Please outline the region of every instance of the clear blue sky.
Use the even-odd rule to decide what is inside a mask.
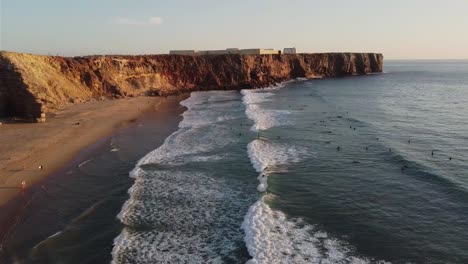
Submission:
[[[173,0],[169,1],[147,0],[1,0],[0,50],[47,54],[74,55],[97,54],[133,54],[166,53],[171,49],[223,49],[231,47],[248,48],[254,47],[279,48],[294,46],[301,52],[358,51],[383,52],[386,59],[446,59],[468,58],[468,0],[341,0],[316,1],[312,0],[238,0],[234,1],[212,0]]]

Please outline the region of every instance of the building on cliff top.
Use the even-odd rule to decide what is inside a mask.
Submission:
[[[199,51],[191,50],[171,50],[169,54],[180,55],[197,55],[195,54]]]
[[[296,54],[296,48],[294,47],[290,48],[284,48],[283,51],[284,54]]]
[[[171,50],[169,54],[178,55],[212,55],[231,54],[252,55],[274,54],[281,54],[281,50],[269,49],[259,49],[261,48],[253,49],[243,49],[233,48],[229,48],[225,50],[206,50],[202,51],[192,50]]]

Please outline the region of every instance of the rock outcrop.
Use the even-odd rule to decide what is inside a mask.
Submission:
[[[317,78],[367,74],[381,72],[383,68],[383,55],[375,53],[331,53],[309,54],[257,55],[219,55],[197,56],[170,55],[114,56],[60,57],[56,56],[45,56],[8,52],[0,52],[0,116],[14,116],[33,119],[40,118],[42,113],[52,112],[67,105],[96,99],[126,97],[145,95],[159,95],[163,96],[198,90],[242,89],[266,87],[282,81],[297,78]]]

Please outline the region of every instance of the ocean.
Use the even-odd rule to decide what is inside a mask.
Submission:
[[[89,243],[107,222],[112,223],[113,229],[101,243],[102,247],[82,245],[66,248],[69,255],[76,256],[88,252],[99,252],[97,259],[117,264],[128,263],[468,263],[468,61],[386,61],[383,74],[314,80],[295,80],[258,90],[194,92],[180,103],[184,110],[178,128],[161,143],[133,165],[130,174],[120,172],[107,188],[118,188],[118,198],[112,204],[99,228],[76,228],[72,234],[60,237],[60,244],[79,239]],[[39,251],[36,244],[34,253],[41,256],[30,263],[94,263],[92,258],[87,262],[75,257],[65,262],[66,254],[54,253],[55,245]],[[54,245],[55,236],[43,238],[40,243]],[[93,216],[81,225],[93,225]],[[23,245],[23,256],[32,254]]]

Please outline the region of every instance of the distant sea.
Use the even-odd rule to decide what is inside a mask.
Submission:
[[[185,109],[177,129],[161,144],[138,161],[129,175],[120,173],[108,178],[109,189],[119,188],[118,195],[105,217],[99,218],[103,227],[108,221],[116,227],[96,247],[87,246],[100,232],[99,228],[85,228],[96,224],[91,216],[80,222],[79,227],[42,240],[33,251],[36,257],[54,255],[53,261],[40,263],[58,263],[66,257],[54,251],[64,247],[44,246],[70,243],[78,239],[85,242],[66,249],[70,253],[97,252],[97,259],[120,263],[468,263],[468,61],[386,61],[383,74],[342,78],[310,80],[296,80],[259,90],[194,92],[180,103]],[[102,160],[102,166],[108,166],[110,161]],[[24,255],[32,253],[23,247]],[[39,223],[40,215],[33,220]],[[68,259],[73,263],[85,263]]]

